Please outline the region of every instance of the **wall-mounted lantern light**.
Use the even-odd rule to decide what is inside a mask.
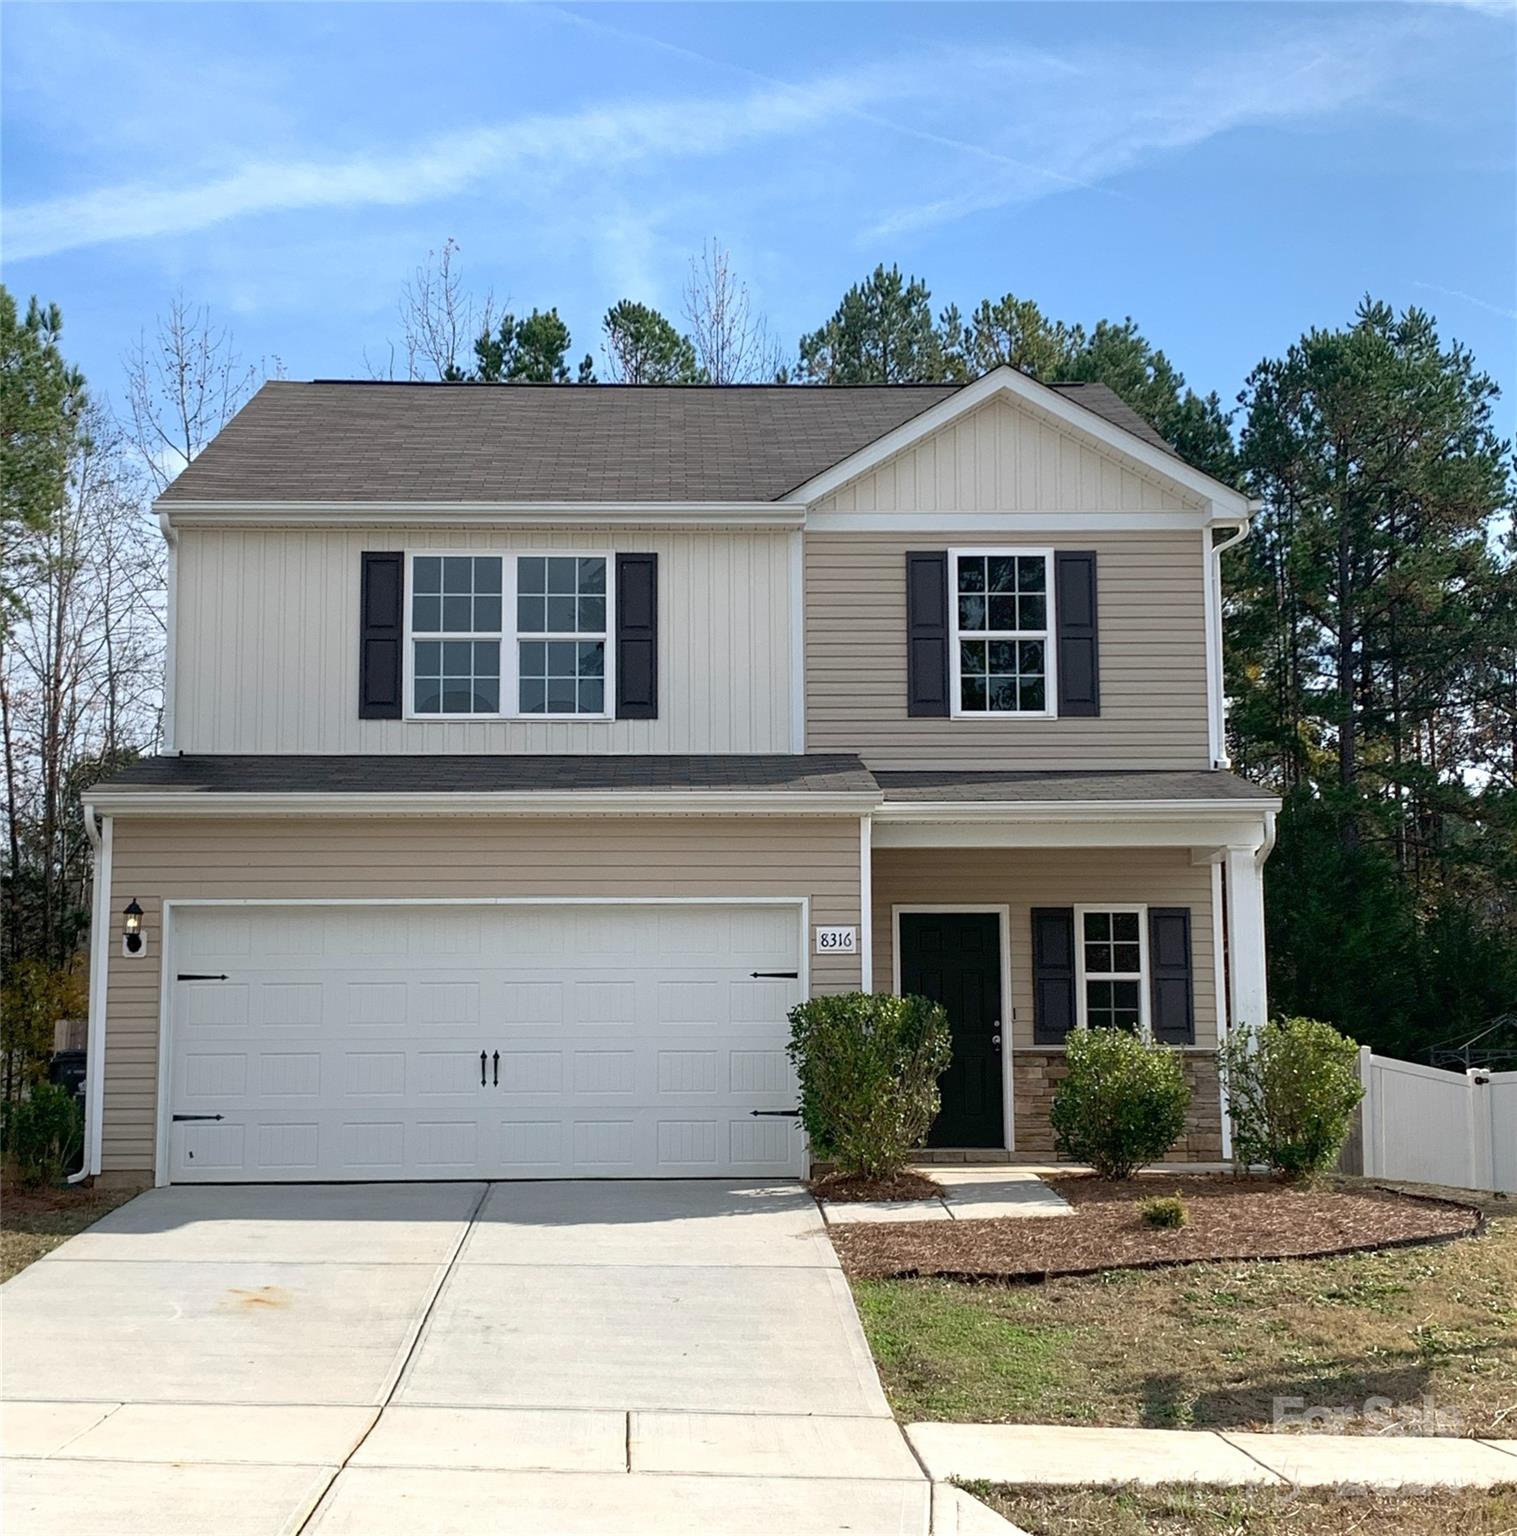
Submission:
[[[124,917],[122,948],[123,955],[130,957],[140,957],[146,954],[146,936],[142,930],[143,910],[135,898],[124,908]]]

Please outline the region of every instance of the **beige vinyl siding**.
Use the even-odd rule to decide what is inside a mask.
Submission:
[[[228,820],[115,819],[103,1109],[103,1172],[150,1171],[154,1164],[164,900],[189,898],[410,899],[505,897],[810,897],[812,923],[857,925],[860,920],[859,823],[856,818],[681,818],[661,817],[542,820],[471,818]],[[818,955],[810,960],[813,992],[849,991],[859,985],[858,959]],[[135,896],[143,907],[150,952],[138,961],[120,953],[120,910]]]
[[[872,861],[874,916],[874,985],[879,990],[893,989],[894,906],[1008,905],[1010,910],[1011,1004],[1015,1010],[1012,1038],[1017,1049],[1034,1046],[1030,914],[1033,907],[1117,904],[1190,907],[1197,1047],[1216,1049],[1217,1021],[1211,868],[1192,863],[1189,849],[876,849]]]
[[[207,753],[575,753],[786,752],[791,750],[791,537],[787,532],[455,528],[433,527],[314,531],[284,528],[182,530],[177,558],[175,743],[177,750]],[[655,552],[659,554],[659,717],[652,721],[470,721],[360,720],[358,713],[360,555],[364,550]]]
[[[817,512],[1086,512],[1183,510],[1202,506],[1200,499],[1016,405],[997,399],[960,418],[817,502]]]
[[[812,751],[858,751],[872,768],[1189,768],[1209,766],[1203,542],[1200,532],[1153,530],[1063,534],[1058,539],[996,538],[954,530],[950,521],[920,533],[808,533],[805,550],[807,748]],[[905,554],[910,549],[1000,546],[1047,547],[1056,542],[1060,547],[1097,550],[1101,707],[1099,718],[1017,720],[1016,716],[985,720],[907,717]]]

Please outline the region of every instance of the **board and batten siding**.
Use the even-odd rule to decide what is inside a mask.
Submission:
[[[859,828],[858,818],[511,818],[185,819],[116,817],[114,823],[101,1171],[114,1174],[150,1174],[155,1157],[164,899],[443,899],[476,898],[810,897],[812,924],[860,923]],[[859,986],[858,957],[812,956],[811,989],[816,994],[851,990]],[[150,951],[140,960],[121,955],[121,910],[134,896],[142,907]]]
[[[1035,907],[1117,904],[1191,908],[1192,960],[1197,1048],[1217,1048],[1217,1009],[1211,869],[1192,863],[1190,849],[903,849],[875,848],[872,857],[874,986],[881,991],[893,990],[893,907],[1009,905],[1012,1044],[1021,1050],[1034,1047],[1030,911]]]
[[[791,534],[777,532],[414,527],[314,531],[278,527],[235,530],[181,529],[177,554],[174,748],[193,753],[751,753],[791,751]],[[659,556],[659,717],[650,721],[360,720],[358,712],[360,554],[365,550],[481,552],[657,552]]]
[[[1100,717],[1020,720],[1013,716],[982,720],[908,717],[905,558],[907,550],[991,545],[1048,547],[1055,539],[963,532],[945,517],[943,525],[916,532],[809,532],[805,548],[806,739],[808,751],[857,751],[871,768],[1021,769],[1209,768],[1204,563],[1201,532],[1153,530],[1060,534],[1060,546],[1097,551]]]
[[[1186,510],[1202,508],[1201,499],[1024,409],[999,399],[963,416],[819,500],[812,510],[819,512],[1093,512]]]

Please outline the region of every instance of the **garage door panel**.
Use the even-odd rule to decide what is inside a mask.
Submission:
[[[791,1121],[753,1118],[751,1109],[789,1109],[797,1092],[784,1047],[798,980],[752,977],[753,970],[799,971],[799,925],[796,907],[522,907],[251,908],[231,921],[214,909],[182,908],[174,918],[174,969],[222,964],[227,980],[179,983],[172,999],[171,1101],[175,1115],[219,1117],[175,1122],[170,1130],[170,1173],[177,1180],[629,1176],[796,1172],[801,1148]]]

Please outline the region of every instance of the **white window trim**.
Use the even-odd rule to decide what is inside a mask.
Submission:
[[[1057,675],[1054,550],[1050,547],[998,545],[952,548],[948,550],[949,653],[950,667],[950,718],[974,721],[1008,722],[1057,718]],[[1041,711],[976,711],[963,709],[960,647],[961,635],[958,618],[957,562],[960,557],[1008,556],[1041,557],[1045,564],[1046,598],[1045,631],[991,632],[998,638],[1042,639],[1045,647],[1045,709]],[[987,637],[979,632],[971,632],[962,638],[978,639]]]
[[[1132,979],[1131,972],[1116,973],[1094,972],[1087,978],[1084,944],[1084,918],[1087,913],[1133,913],[1139,917],[1140,970],[1138,974],[1140,1012],[1139,1035],[1145,1042],[1152,1041],[1150,1010],[1151,978],[1146,904],[1093,902],[1074,907],[1077,1008],[1076,1027],[1081,1030],[1089,1029],[1088,1016],[1087,980]]]
[[[404,600],[404,720],[409,721],[471,722],[506,720],[527,722],[602,723],[615,718],[615,570],[615,552],[579,549],[443,549],[421,548],[406,551],[406,582]],[[519,632],[515,626],[517,611],[517,562],[525,558],[603,559],[606,563],[606,629],[603,637],[595,634],[588,639],[605,639],[604,709],[600,713],[522,712],[519,706]],[[450,638],[500,642],[500,712],[418,712],[415,708],[414,656],[416,639],[449,638],[443,635],[413,633],[414,563],[417,558],[500,558],[502,562],[502,627],[497,635],[482,631]],[[571,640],[588,638],[581,635],[554,635],[550,639]],[[513,625],[504,625],[509,615]]]

